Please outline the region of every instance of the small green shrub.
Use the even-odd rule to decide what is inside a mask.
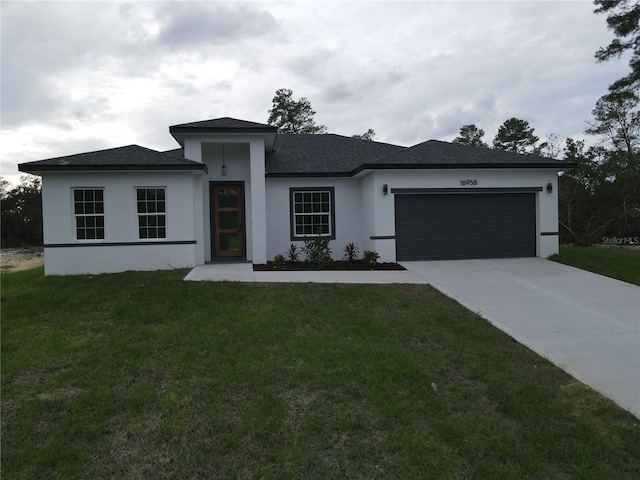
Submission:
[[[358,253],[359,251],[355,242],[350,242],[345,246],[344,251],[345,253],[344,258],[346,258],[349,263],[354,263],[352,262],[358,259]]]
[[[304,237],[304,245],[302,250],[306,255],[306,261],[318,265],[325,265],[331,262],[331,250],[329,246],[330,238],[321,236],[320,237],[321,231],[318,231],[318,235],[313,237]]]
[[[381,256],[377,253],[378,252],[366,250],[363,252],[363,256],[362,258],[363,262],[367,263],[368,264],[376,264]]]
[[[286,252],[287,260],[290,262],[294,263],[299,261],[300,259],[300,249],[297,244],[291,243],[287,251]]]
[[[274,264],[274,268],[279,270],[283,268],[285,260],[284,256],[280,254],[274,256],[274,261],[273,259]]]

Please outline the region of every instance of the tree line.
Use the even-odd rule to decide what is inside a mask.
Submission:
[[[41,179],[34,176],[23,176],[19,185],[14,187],[5,179],[0,177],[0,201],[1,211],[0,224],[1,248],[16,248],[43,245],[42,222]]]

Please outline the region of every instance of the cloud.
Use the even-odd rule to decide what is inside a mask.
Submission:
[[[158,43],[171,49],[178,48],[203,47],[220,44],[228,44],[232,42],[244,41],[250,38],[265,36],[273,33],[278,26],[276,21],[272,14],[263,10],[258,10],[245,4],[225,4],[217,2],[208,3],[204,2],[174,2],[160,6],[155,13],[160,24],[158,36]]]
[[[603,16],[595,16],[589,2],[280,2],[260,3],[214,2],[1,2],[2,59],[2,161],[8,164],[135,142],[153,148],[173,148],[176,144],[168,133],[168,125],[226,115],[265,123],[275,89],[292,88],[296,98],[307,97],[317,112],[316,120],[332,132],[350,135],[374,128],[380,141],[409,145],[431,138],[452,139],[463,124],[476,123],[491,139],[503,121],[513,116],[528,120],[540,136],[553,132],[565,137],[580,135],[596,101],[612,81],[626,74],[628,66],[623,60],[595,64],[593,53],[612,39]]]

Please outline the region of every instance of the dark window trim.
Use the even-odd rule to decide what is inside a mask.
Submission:
[[[95,242],[89,243],[85,242],[79,243],[46,244],[43,244],[44,248],[60,248],[83,247],[97,247],[120,246],[139,246],[162,245],[178,245],[197,244],[196,240],[182,240],[180,241],[153,241],[131,242]]]
[[[330,216],[331,234],[321,236],[324,238],[328,238],[334,241],[336,237],[335,226],[335,217],[336,213],[335,208],[335,187],[289,187],[290,213],[290,241],[301,241],[305,239],[305,236],[296,236],[295,233],[294,199],[294,192],[309,191],[326,191],[330,193],[330,204],[331,212]],[[317,235],[311,235],[310,239]]]
[[[463,194],[486,193],[532,193],[544,191],[542,187],[510,187],[488,188],[478,188],[473,187],[469,188],[391,188],[391,193],[396,194]]]
[[[395,240],[395,235],[390,235],[388,236],[370,236],[370,240]]]
[[[71,187],[72,211],[74,222],[74,232],[75,240],[79,242],[102,240],[106,239],[106,214],[105,207],[106,203],[105,196],[105,186],[78,187]],[[78,232],[79,228],[84,229],[86,235],[87,229],[92,227],[78,227],[78,219],[82,218],[85,219],[93,218],[96,223],[98,218],[102,218],[102,227],[95,226],[94,228],[97,235],[98,229],[102,229],[102,237],[90,238],[78,238]],[[94,212],[90,214],[84,213],[76,213],[76,191],[93,191],[94,200],[89,201],[93,204]],[[102,213],[96,213],[95,210],[96,202],[102,203]],[[102,200],[95,200],[95,191],[100,191],[102,195]],[[84,199],[84,192],[81,202],[83,209],[88,202]]]
[[[153,238],[162,239],[167,238],[167,232],[168,228],[167,221],[167,203],[168,201],[167,196],[168,194],[166,186],[134,186],[134,193],[135,209],[138,222],[138,238],[142,240],[155,239]],[[164,190],[164,211],[149,213],[150,212],[140,213],[138,210],[138,204],[141,200],[138,200],[138,190],[155,190],[157,195],[158,190]],[[160,217],[164,217],[164,227],[157,226],[153,227],[146,226],[144,227],[141,226],[141,217],[152,217],[156,217],[156,221]],[[147,235],[150,228],[156,228],[158,233],[158,237],[144,237],[140,236],[140,230],[143,228],[147,229]],[[159,236],[160,228],[164,228],[164,236]],[[151,201],[146,198],[147,194],[145,191],[145,198],[144,203]],[[157,197],[153,202],[158,202]]]

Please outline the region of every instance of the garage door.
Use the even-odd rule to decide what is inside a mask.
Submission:
[[[489,258],[529,257],[536,255],[536,230],[535,195],[531,193],[485,193],[481,194],[395,194],[396,236],[396,247],[397,261]]]

